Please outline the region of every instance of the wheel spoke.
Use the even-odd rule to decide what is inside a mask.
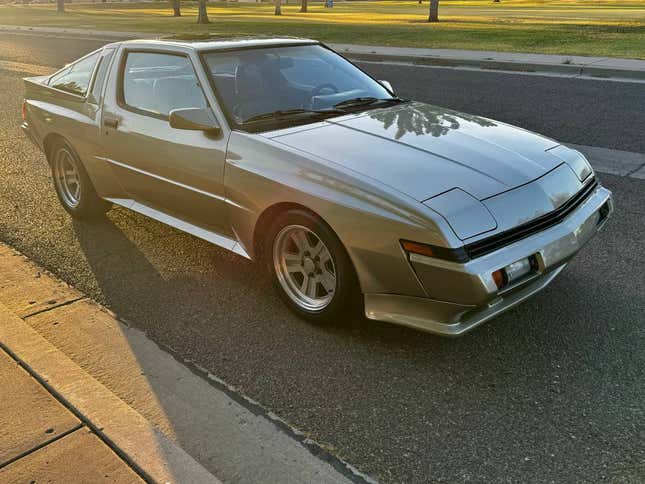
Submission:
[[[295,231],[291,234],[291,238],[301,254],[310,249],[309,243],[306,236],[304,232],[300,230]]]
[[[303,281],[301,285],[300,284],[300,289],[303,294],[308,294],[309,285],[311,281],[310,277],[308,275],[304,274]]]
[[[307,295],[313,299],[317,298],[317,282],[315,278],[308,278],[310,279],[309,284],[307,290]]]
[[[285,261],[287,265],[291,265],[296,264],[300,265],[301,261],[301,257],[300,254],[296,254],[287,252],[283,255]]]
[[[331,260],[331,257],[329,251],[325,248],[327,247],[323,247],[319,256],[320,261],[319,262],[321,266],[325,267],[327,263]]]
[[[336,284],[336,280],[334,276],[327,270],[323,270],[318,279],[321,284],[327,293],[332,293],[335,289]]]
[[[310,253],[311,251],[311,256],[314,257],[318,256],[322,253],[321,252],[325,250],[325,246],[320,239],[316,239],[314,244],[310,245],[311,248]]]
[[[284,261],[287,272],[291,274],[302,273],[305,275],[302,268],[302,264],[300,255],[291,253],[284,253],[283,258],[284,256]]]

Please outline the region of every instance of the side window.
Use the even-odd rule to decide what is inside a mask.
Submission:
[[[49,81],[49,85],[57,89],[69,92],[83,97],[87,92],[95,65],[99,56],[98,52],[73,64],[68,68],[52,76]]]
[[[112,58],[114,53],[114,49],[106,49],[103,53],[99,61],[99,65],[93,83],[91,91],[94,98],[96,102],[100,102],[101,95],[102,89],[110,64]]]
[[[190,108],[206,108],[207,104],[191,63],[187,57],[179,55],[139,52],[129,52],[127,56],[123,70],[122,83],[122,102],[128,107],[166,117],[173,109]]]

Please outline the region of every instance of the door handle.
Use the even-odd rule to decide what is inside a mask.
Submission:
[[[114,128],[112,129],[117,129],[119,122],[117,118],[109,116],[104,116],[103,119],[103,123],[105,127]]]

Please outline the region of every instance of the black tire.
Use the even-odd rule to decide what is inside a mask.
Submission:
[[[66,141],[62,139],[56,141],[49,150],[48,157],[50,163],[55,190],[59,200],[64,209],[75,218],[88,219],[101,216],[111,207],[110,203],[99,197],[80,159],[71,145]],[[72,168],[75,171],[79,186],[78,195],[72,194],[69,181],[62,179],[61,171],[71,172]],[[61,164],[66,166],[70,170],[62,170]]]
[[[317,216],[305,209],[292,209],[282,213],[271,223],[265,236],[262,251],[262,258],[270,274],[275,288],[287,307],[300,317],[316,323],[326,323],[337,321],[339,317],[360,316],[363,305],[360,288],[354,267],[343,245],[331,228]],[[274,254],[278,235],[295,226],[304,227],[313,233],[323,243],[329,254],[333,263],[335,278],[335,287],[331,299],[325,307],[313,309],[304,307],[291,297],[280,280]],[[318,287],[321,291],[325,289]]]

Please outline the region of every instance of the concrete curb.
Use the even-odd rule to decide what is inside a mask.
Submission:
[[[616,79],[645,81],[645,60],[601,57],[538,54],[445,49],[429,49],[329,43],[329,46],[353,60],[409,63],[424,66],[466,68],[564,75],[574,77],[587,77],[603,79]],[[113,31],[95,31],[83,29],[0,25],[0,31],[27,34],[31,33],[52,34],[63,36],[74,36],[108,40],[119,40],[139,38],[158,38],[169,33]]]
[[[82,418],[94,431],[148,480],[155,482],[200,482],[218,484],[222,483],[178,446],[157,430],[142,416],[78,366],[21,319],[0,303],[0,345],[17,360],[52,393],[71,410]]]

